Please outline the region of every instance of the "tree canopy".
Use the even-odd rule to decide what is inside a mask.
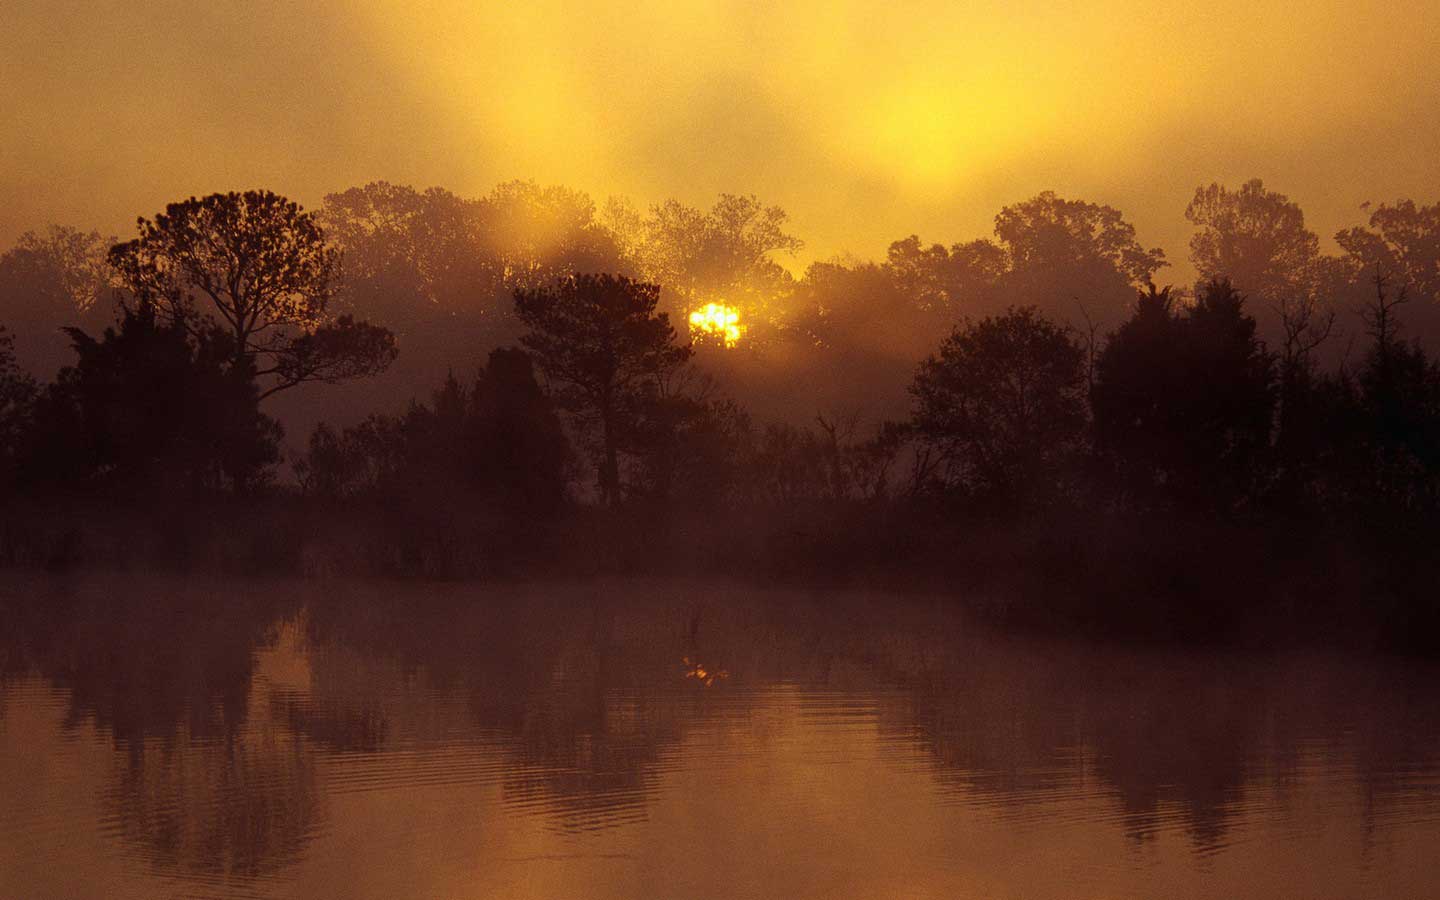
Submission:
[[[1024,307],[957,327],[935,354],[920,364],[911,390],[915,399],[914,426],[920,438],[940,451],[943,483],[992,500],[1028,505],[1038,498],[1055,498],[1066,474],[1067,457],[1076,451],[1085,424],[1083,353],[1066,330],[1042,318],[1034,308]]]
[[[576,416],[583,427],[598,432],[598,465],[601,496],[608,504],[619,501],[619,452],[624,430],[631,427],[643,403],[659,389],[659,381],[691,357],[690,345],[677,345],[667,314],[656,312],[660,287],[620,276],[576,274],[541,288],[515,291],[516,313],[529,330],[521,339],[552,388],[562,407]]]
[[[152,308],[124,312],[119,324],[95,339],[79,329],[69,329],[77,360],[63,370],[38,402],[35,440],[29,451],[26,476],[32,482],[72,486],[92,484],[104,490],[155,491],[249,489],[278,458],[279,426],[259,412],[255,386],[242,370],[234,369],[232,337],[219,329],[193,329],[180,322],[161,320]]]
[[[1138,504],[1198,506],[1228,512],[1260,493],[1264,459],[1270,441],[1275,398],[1274,360],[1257,338],[1255,320],[1245,312],[1243,297],[1227,281],[1208,282],[1189,311],[1178,309],[1168,289],[1141,293],[1132,316],[1117,329],[1098,358],[1093,400],[1097,446],[1120,490]]]
[[[1276,303],[1285,297],[1309,292],[1319,254],[1318,237],[1307,228],[1301,208],[1283,194],[1266,189],[1261,179],[1251,179],[1235,191],[1216,183],[1197,189],[1185,212],[1186,219],[1198,229],[1190,239],[1191,259],[1203,282],[1226,278],[1239,291],[1261,303]]]
[[[68,359],[70,345],[61,329],[69,325],[104,326],[110,319],[112,293],[118,286],[113,270],[106,263],[106,252],[116,239],[67,226],[53,225],[43,231],[30,231],[21,235],[14,246],[0,255],[0,323],[5,323],[18,338],[15,350],[19,365],[33,374],[49,376]]]
[[[13,349],[13,336],[0,325],[0,497],[13,486],[22,443],[30,426],[30,416],[38,386],[17,364]]]
[[[151,308],[166,321],[196,328],[216,324],[232,337],[233,364],[264,381],[262,397],[307,381],[334,381],[382,372],[397,355],[393,336],[382,327],[347,317],[332,320],[327,309],[335,290],[340,251],[328,245],[317,221],[293,202],[266,190],[215,194],[170,204],[162,215],[138,221],[139,237],[111,248],[109,259],[138,308]]]

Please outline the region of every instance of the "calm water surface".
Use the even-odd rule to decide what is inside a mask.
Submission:
[[[1440,673],[1419,663],[1319,655],[1149,651],[987,635],[939,608],[893,607],[882,597],[656,583],[485,588],[113,578],[11,579],[0,584],[0,898],[332,897],[339,898],[797,897],[801,898],[1440,897]]]

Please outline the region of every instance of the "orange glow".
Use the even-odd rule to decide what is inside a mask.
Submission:
[[[708,669],[697,659],[686,656],[682,658],[682,664],[686,667],[685,678],[697,680],[707,687],[711,686],[717,680],[723,680],[729,677],[728,671],[721,669]]]
[[[1303,8],[1280,2],[1041,4],[805,0],[781,6],[696,0],[502,3],[316,0],[294,5],[204,4],[206,15],[176,15],[169,4],[7,3],[0,35],[0,103],[8,129],[0,161],[0,247],[52,220],[121,234],[170,200],[229,188],[268,187],[314,208],[326,193],[377,178],[476,197],[515,177],[634,198],[641,207],[673,197],[702,205],[722,191],[751,193],[785,208],[805,244],[798,266],[846,251],[871,259],[911,232],[947,243],[988,233],[998,208],[1044,190],[1120,207],[1151,244],[1183,262],[1191,229],[1179,214],[1197,184],[1240,182],[1256,174],[1300,202],[1322,236],[1354,223],[1362,199],[1430,196],[1440,124],[1440,81],[1419,61],[1433,59],[1440,21],[1424,0],[1316,0]],[[141,34],[160,51],[137,57],[132,43]]]
[[[740,324],[740,314],[736,308],[711,302],[699,309],[691,312],[689,316],[692,338],[699,337],[717,341],[723,346],[730,346],[738,342],[745,334],[746,326]]]

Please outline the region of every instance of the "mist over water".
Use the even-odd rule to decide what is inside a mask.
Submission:
[[[0,599],[0,897],[876,897],[1423,897],[1440,891],[1432,853],[1440,834],[1440,673],[1432,664],[1335,655],[1112,646],[989,633],[942,606],[877,594],[766,590],[670,580],[500,586],[8,575]]]

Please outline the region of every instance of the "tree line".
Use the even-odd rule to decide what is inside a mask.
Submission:
[[[581,192],[514,181],[474,199],[434,187],[424,191],[381,182],[328,195],[311,216],[333,251],[331,308],[386,325],[404,351],[384,372],[358,386],[286,393],[273,406],[283,418],[307,429],[322,417],[355,421],[374,409],[394,410],[433,389],[450,370],[470,372],[491,348],[515,344],[523,331],[512,305],[513,290],[548,284],[568,272],[610,273],[661,286],[659,306],[683,332],[690,312],[715,302],[738,314],[745,338],[727,349],[706,332],[690,333],[702,363],[764,418],[802,419],[819,409],[857,411],[867,418],[897,418],[909,407],[906,388],[914,366],[962,319],[1002,313],[1009,307],[1034,306],[1051,319],[1103,339],[1128,313],[1134,291],[1165,281],[1166,255],[1140,240],[1133,225],[1114,207],[1043,193],[1000,210],[991,235],[946,243],[910,236],[894,242],[878,262],[842,257],[817,261],[793,275],[794,254],[803,247],[783,211],[754,197],[726,195],[707,208],[670,201],[643,210],[621,199],[598,203]],[[1189,255],[1201,283],[1226,276],[1246,297],[1268,347],[1298,349],[1334,323],[1318,352],[1329,366],[1348,360],[1366,336],[1352,313],[1369,298],[1368,274],[1377,261],[1416,301],[1405,310],[1407,336],[1439,339],[1436,208],[1403,201],[1370,207],[1365,222],[1335,235],[1338,254],[1325,254],[1298,205],[1254,180],[1236,189],[1215,185],[1199,188],[1184,213],[1195,228]],[[111,323],[114,292],[125,287],[106,255],[117,238],[58,226],[25,235],[0,257],[0,320],[16,337],[16,359],[35,377],[48,378],[74,357],[62,327],[78,325],[94,335]],[[1179,285],[1176,299],[1192,299],[1196,285]],[[782,385],[808,383],[804,398]]]
[[[44,310],[65,309],[71,358],[47,384],[28,374],[11,332],[0,333],[0,490],[13,497],[94,496],[123,498],[290,495],[331,508],[375,508],[443,535],[467,515],[505,523],[492,537],[589,509],[715,516],[805,512],[813,521],[892,522],[1031,522],[1062,517],[1184,517],[1223,522],[1361,523],[1391,532],[1440,513],[1440,368],[1425,347],[1440,290],[1440,205],[1384,204],[1335,239],[1343,255],[1324,256],[1295,204],[1254,180],[1237,190],[1202,186],[1188,208],[1197,285],[1158,287],[1165,254],[1143,245],[1118,210],[1044,193],[999,213],[994,237],[949,245],[897,240],[883,262],[822,261],[796,280],[775,258],[798,248],[781,210],[727,195],[707,212],[669,202],[642,213],[618,201],[599,211],[582,194],[517,182],[476,201],[378,183],[332,196],[314,213],[270,192],[225,193],[174,203],[94,258],[100,237],[61,230],[26,237],[0,260],[0,295],[26,335]],[[323,405],[348,383],[373,400],[363,416],[339,404],[289,455],[295,482],[277,477],[283,449],[276,404],[305,391]],[[719,298],[748,326],[740,342],[687,325],[686,311]],[[393,404],[371,388],[410,355],[426,387]]]

